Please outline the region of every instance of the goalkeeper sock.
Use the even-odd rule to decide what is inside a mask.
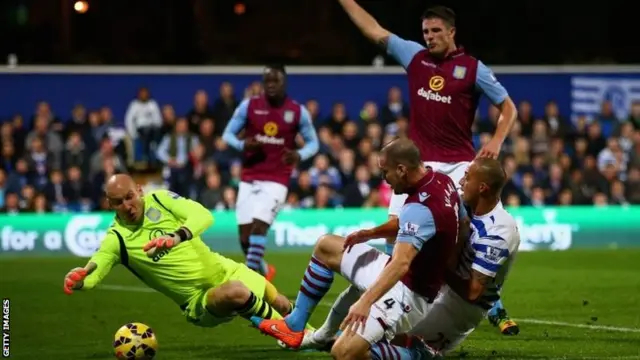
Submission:
[[[264,275],[262,267],[263,257],[264,257],[265,247],[267,240],[266,236],[262,235],[251,235],[249,239],[249,247],[246,259],[246,266],[255,271]]]
[[[328,267],[314,257],[312,257],[302,280],[293,311],[285,320],[290,329],[294,331],[302,331],[318,303],[329,290],[333,281],[334,273]]]
[[[249,299],[241,306],[236,310],[238,314],[242,317],[249,320],[252,316],[256,316],[265,319],[273,319],[278,320],[283,318],[276,310],[272,308],[270,304],[258,297],[251,291]]]
[[[340,325],[347,315],[350,308],[360,297],[360,292],[354,286],[350,286],[342,292],[336,299],[323,325],[315,332],[313,336],[316,341],[323,343],[330,341],[338,332]]]

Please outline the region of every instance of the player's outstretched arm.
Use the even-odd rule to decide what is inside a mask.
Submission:
[[[229,146],[241,152],[244,148],[244,141],[239,139],[237,135],[245,127],[248,109],[249,99],[244,99],[239,105],[234,112],[232,117],[223,132],[222,138]]]
[[[99,249],[91,258],[83,269],[79,267],[73,269],[65,276],[63,290],[69,295],[73,293],[73,290],[88,290],[93,288],[101,282],[119,260],[119,244],[116,236],[113,232],[108,232]]]
[[[393,34],[383,27],[368,13],[357,4],[355,0],[339,0],[346,13],[366,37],[387,51],[388,54],[393,57],[406,69],[416,54],[420,51],[424,50],[424,47],[416,42],[405,40]]]
[[[492,71],[484,64],[478,60],[478,65],[476,79],[476,85],[489,100],[499,109],[500,113],[495,132],[490,144],[484,147],[478,155],[480,157],[486,157],[497,158],[499,154],[500,148],[510,132],[512,127],[516,120],[517,116],[517,109],[513,101],[510,97],[507,91],[497,79]]]

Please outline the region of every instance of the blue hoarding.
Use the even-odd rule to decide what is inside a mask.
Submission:
[[[227,81],[234,85],[239,96],[250,83],[260,79],[260,69],[203,67],[175,70],[180,68],[139,68],[125,67],[117,69],[105,67],[87,68],[24,67],[0,70],[0,97],[2,105],[0,116],[9,116],[15,113],[32,114],[37,101],[48,101],[57,115],[66,118],[74,104],[81,103],[90,108],[111,106],[117,119],[122,119],[128,104],[140,86],[146,86],[151,89],[153,97],[161,104],[173,104],[178,114],[184,114],[191,108],[195,91],[201,89],[208,91],[211,96],[216,96],[221,83]],[[508,90],[515,101],[529,100],[539,114],[547,101],[554,100],[558,102],[562,114],[567,116],[577,113],[593,114],[598,111],[602,99],[611,99],[618,114],[626,113],[632,101],[640,99],[640,71],[634,68],[621,69],[613,67],[600,71],[592,71],[597,68],[563,68],[561,72],[556,68],[523,67],[520,72],[517,68],[496,67],[495,71],[499,79]],[[289,93],[298,100],[303,101],[313,98],[318,100],[325,116],[334,102],[345,101],[350,117],[356,117],[365,101],[371,100],[384,104],[388,88],[399,85],[406,92],[406,76],[398,69],[379,71],[374,69],[356,68],[351,72],[347,67],[334,71],[319,67],[304,70],[292,68],[289,77]],[[480,109],[482,115],[486,114],[487,104],[485,100]]]

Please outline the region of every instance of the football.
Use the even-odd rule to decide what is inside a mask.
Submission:
[[[113,345],[116,357],[119,359],[134,360],[148,360],[153,359],[156,354],[158,346],[157,339],[153,330],[148,326],[143,323],[129,323],[119,328],[115,334],[115,339]]]

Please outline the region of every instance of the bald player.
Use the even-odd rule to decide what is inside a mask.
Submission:
[[[472,162],[460,183],[464,191],[464,201],[471,211],[471,234],[468,241],[460,240],[457,252],[447,266],[446,283],[424,317],[408,334],[420,336],[428,346],[416,340],[407,347],[399,346],[383,341],[372,347],[371,358],[381,360],[420,360],[440,358],[465,340],[486,316],[488,311],[500,297],[500,290],[514,261],[520,241],[515,219],[500,204],[501,191],[506,181],[506,175],[497,159],[479,158]],[[334,339],[337,329],[331,324],[339,323],[349,307],[357,300],[359,293],[351,287],[340,295],[327,320],[317,331],[306,334],[301,349],[325,349]],[[400,343],[407,337],[399,336],[393,343]]]
[[[270,318],[282,318],[279,314],[289,312],[291,308],[290,302],[282,295],[264,277],[241,264],[237,263],[210,250],[200,236],[214,222],[211,212],[198,203],[166,190],[159,190],[145,194],[129,175],[113,175],[106,183],[106,196],[110,206],[116,213],[113,224],[107,231],[99,249],[91,258],[85,266],[72,269],[64,278],[64,292],[71,295],[74,290],[91,290],[107,275],[114,265],[121,264],[148,286],[167,296],[177,304],[188,321],[198,326],[211,327],[228,322],[236,315],[248,318],[254,315]]]
[[[355,242],[346,242],[344,238],[334,235],[325,235],[318,240],[308,267],[304,275],[293,312],[283,320],[254,320],[262,331],[276,338],[292,348],[298,348],[305,338],[304,327],[315,307],[329,289],[336,271],[350,282],[360,296],[353,305],[341,300],[332,308],[328,320],[331,336],[335,335],[341,322],[344,330],[330,351],[335,359],[359,359],[371,356],[382,356],[386,350],[377,345],[392,339],[396,333],[407,333],[427,314],[444,282],[448,259],[455,254],[460,219],[466,216],[454,183],[448,176],[425,167],[421,161],[419,148],[409,139],[397,139],[385,146],[380,153],[379,166],[383,175],[395,192],[409,195],[399,215],[399,228],[395,229],[397,243],[392,257],[368,245]]]

